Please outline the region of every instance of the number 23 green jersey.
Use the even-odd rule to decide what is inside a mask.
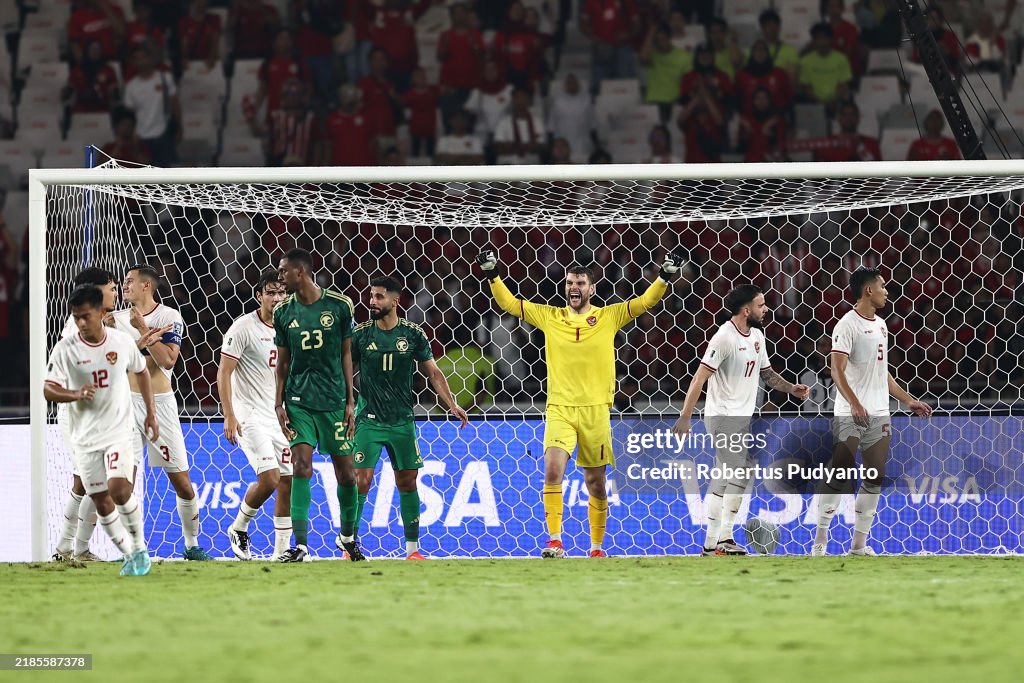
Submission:
[[[331,411],[343,409],[346,403],[347,391],[342,362],[343,341],[352,337],[354,305],[351,299],[333,290],[323,289],[320,298],[309,306],[305,305],[293,294],[276,306],[273,315],[276,346],[289,348],[290,360],[284,395],[286,404],[300,406],[311,411]]]

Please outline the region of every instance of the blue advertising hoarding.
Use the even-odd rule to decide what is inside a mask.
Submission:
[[[1024,419],[1017,417],[950,416],[923,420],[899,416],[892,419],[893,442],[887,479],[872,535],[877,550],[900,554],[933,553],[1024,552],[1021,534],[1021,454],[1024,449]],[[433,557],[536,556],[545,537],[541,500],[543,422],[537,418],[474,421],[464,430],[447,421],[423,421],[418,424],[420,446],[425,464],[420,480],[422,549]],[[612,421],[618,464],[610,473],[610,516],[605,547],[611,555],[675,555],[695,553],[703,539],[705,480],[650,482],[639,474],[672,463],[713,464],[711,448],[674,449],[670,443],[644,449],[643,435],[668,429],[670,422],[627,418]],[[254,475],[241,452],[223,439],[219,423],[183,423],[192,463],[192,479],[203,504],[202,542],[216,558],[231,556],[226,532]],[[759,480],[739,512],[737,528],[750,516],[769,520],[782,528],[778,553],[807,554],[817,518],[811,494]],[[754,421],[752,432],[766,434],[765,447],[751,452],[759,464],[802,458],[805,463],[826,460],[831,443],[829,418],[778,418]],[[394,479],[385,460],[379,471],[363,513],[360,539],[370,557],[399,557],[405,554]],[[155,556],[180,556],[181,538],[173,491],[160,471],[147,469],[145,485],[147,534]],[[337,556],[334,544],[339,515],[333,468],[328,459],[315,454],[310,546],[316,557]],[[582,555],[589,548],[586,490],[581,472],[571,463],[562,489],[566,505],[563,538],[569,555]],[[273,544],[272,500],[251,526],[254,555],[269,555]],[[832,524],[833,553],[848,546],[854,520],[850,496]],[[702,433],[703,425],[695,420],[694,433]]]

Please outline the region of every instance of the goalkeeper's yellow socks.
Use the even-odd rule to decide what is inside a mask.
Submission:
[[[337,495],[340,507],[340,516],[341,526],[340,535],[344,540],[349,541],[354,538],[357,524],[356,513],[358,505],[358,486],[354,483],[349,485],[344,485],[338,484],[337,489]]]
[[[602,549],[603,542],[606,530],[608,511],[608,500],[591,497],[588,508],[588,514],[590,526],[591,546],[591,550],[595,550]]]
[[[404,535],[406,543],[406,554],[410,555],[418,551],[420,507],[420,498],[417,490],[409,492],[400,492],[400,511],[404,529]]]
[[[545,484],[543,488],[543,503],[545,514],[545,518],[550,540],[561,540],[563,513],[563,506],[562,487],[560,483],[558,484]]]
[[[310,479],[293,476],[290,500],[290,510],[296,546],[307,546],[308,534],[308,522],[311,497],[311,486]]]

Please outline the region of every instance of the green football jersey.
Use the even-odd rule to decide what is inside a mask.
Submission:
[[[416,363],[429,360],[433,357],[427,337],[420,327],[404,319],[399,319],[398,323],[392,330],[381,330],[373,320],[362,323],[355,328],[352,345],[353,360],[360,373],[360,407],[357,413],[357,421],[372,420],[382,424],[393,425],[403,424],[414,419],[413,406],[413,375]]]
[[[301,303],[294,294],[278,304],[274,310],[275,345],[290,349],[290,361],[285,389],[285,403],[316,411],[330,411],[343,409],[346,403],[347,391],[342,362],[343,341],[352,337],[354,305],[351,299],[335,291],[324,289],[319,300],[308,306]]]

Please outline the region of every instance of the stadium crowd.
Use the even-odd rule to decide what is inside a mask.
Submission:
[[[337,165],[774,161],[808,159],[823,161],[960,158],[939,112],[916,111],[924,132],[894,153],[876,136],[890,112],[878,110],[864,80],[886,70],[871,57],[902,48],[902,25],[888,2],[740,0],[347,0],[209,0],[75,0],[66,23],[67,82],[60,88],[65,133],[81,114],[110,114],[111,132],[99,144],[107,155],[122,161],[157,165],[231,163],[227,148],[239,135],[259,141],[262,163],[270,166]],[[824,370],[816,344],[842,310],[845,275],[854,265],[879,263],[891,273],[893,299],[905,303],[888,318],[896,339],[894,365],[915,390],[993,398],[1021,379],[1019,318],[1024,226],[1018,205],[992,199],[856,213],[837,223],[808,217],[737,224],[627,225],[493,231],[485,237],[458,229],[322,223],[261,216],[195,219],[188,210],[164,217],[160,232],[140,223],[144,254],[163,265],[171,296],[206,339],[184,355],[188,368],[179,378],[186,405],[213,406],[217,336],[249,304],[245,285],[275,256],[296,243],[324,256],[322,275],[355,299],[376,271],[402,273],[409,289],[408,316],[435,334],[438,356],[460,349],[450,360],[482,380],[464,389],[471,399],[506,401],[536,396],[541,383],[540,337],[498,316],[470,270],[466,244],[495,243],[521,295],[554,302],[563,265],[576,260],[598,265],[600,299],[633,296],[654,273],[649,265],[674,240],[684,243],[693,256],[689,276],[658,314],[641,318],[620,347],[621,407],[635,405],[637,396],[674,399],[706,341],[721,294],[740,276],[769,286],[778,359],[795,372]],[[927,19],[953,74],[992,73],[1007,81],[1017,62],[1014,2],[996,16],[982,2],[942,2],[928,8]],[[259,63],[254,89],[222,98],[206,157],[197,157],[184,123],[193,104],[184,97],[189,71],[223,72],[233,88],[244,64]],[[24,349],[26,246],[0,226],[0,352]],[[786,31],[796,5],[810,7],[799,36]],[[214,276],[228,305],[211,305],[205,286]],[[31,64],[14,63],[12,89],[31,72]],[[249,223],[240,243],[225,236],[239,220]],[[17,373],[4,377],[10,386],[25,386]],[[904,69],[913,74],[915,54],[907,53]],[[2,128],[17,137],[17,120]],[[33,9],[24,2],[21,26]]]

